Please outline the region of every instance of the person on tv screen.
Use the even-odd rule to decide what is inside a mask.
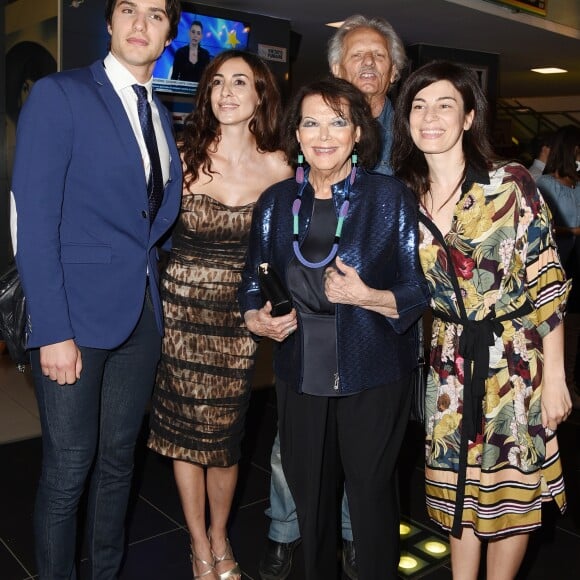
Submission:
[[[175,54],[173,64],[171,79],[195,82],[199,81],[204,70],[211,59],[210,53],[200,45],[203,33],[203,26],[201,22],[196,20],[192,22],[190,29],[190,40],[189,44],[178,49]]]

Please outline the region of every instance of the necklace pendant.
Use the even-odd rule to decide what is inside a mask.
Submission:
[[[293,242],[292,244],[294,253],[299,262],[304,266],[312,269],[325,267],[334,259],[338,251],[338,246],[342,232],[343,224],[348,213],[350,203],[349,199],[350,195],[350,187],[356,176],[356,165],[351,174],[351,178],[346,180],[345,191],[345,196],[340,209],[334,238],[334,242],[330,251],[326,258],[318,262],[311,262],[304,257],[300,249],[299,238],[299,214],[302,202],[302,196],[305,188],[308,183],[308,172],[305,173],[303,181],[298,180],[301,186],[295,199],[292,206],[293,224]]]

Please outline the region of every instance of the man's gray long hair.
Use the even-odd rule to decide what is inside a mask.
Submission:
[[[328,45],[328,60],[331,71],[335,65],[340,64],[343,54],[343,45],[345,37],[349,32],[358,28],[368,28],[376,30],[387,42],[389,55],[395,68],[395,75],[394,82],[399,79],[401,73],[405,68],[407,61],[404,45],[402,41],[389,22],[382,18],[378,17],[368,17],[357,14],[347,18],[342,25],[331,38]]]

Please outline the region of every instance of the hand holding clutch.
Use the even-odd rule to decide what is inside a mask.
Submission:
[[[292,300],[290,294],[284,286],[280,278],[274,269],[267,263],[263,263],[258,266],[258,277],[262,295],[265,301],[270,301],[272,307],[271,316],[274,317],[285,315],[291,312],[292,308]]]

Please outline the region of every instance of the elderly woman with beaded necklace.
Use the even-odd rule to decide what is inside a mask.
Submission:
[[[239,292],[241,308],[250,332],[276,340],[275,367],[282,463],[296,505],[304,552],[306,579],[335,578],[338,510],[343,475],[348,494],[360,580],[398,577],[398,511],[393,474],[410,406],[410,375],[416,360],[411,327],[427,305],[427,293],[417,256],[417,207],[410,192],[398,180],[365,170],[375,165],[381,141],[379,130],[362,93],[345,80],[329,79],[303,86],[291,103],[285,121],[284,149],[289,159],[297,159],[296,178],[277,183],[264,192],[254,210],[248,255]],[[270,302],[262,303],[257,268],[265,261],[278,273],[290,293],[295,308],[288,314],[274,318]]]

